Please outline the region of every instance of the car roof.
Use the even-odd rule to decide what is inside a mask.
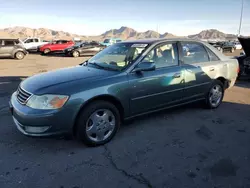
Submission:
[[[14,40],[18,40],[18,38],[0,38],[0,40],[9,40],[13,41]]]
[[[202,41],[197,39],[181,38],[148,38],[150,39],[145,39],[129,40],[123,41],[120,43],[137,43],[144,44],[142,43],[151,44],[159,42],[177,41],[185,41],[183,42],[187,41],[198,42],[196,41],[200,42],[204,42]]]

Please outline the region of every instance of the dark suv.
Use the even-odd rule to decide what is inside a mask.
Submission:
[[[18,39],[1,39],[0,37],[0,57],[5,57],[14,58],[19,60],[23,59],[28,52],[25,49],[20,43]]]

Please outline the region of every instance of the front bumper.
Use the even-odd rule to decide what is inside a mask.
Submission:
[[[16,94],[14,92],[9,103],[11,113],[15,124],[18,130],[22,133],[26,135],[33,136],[46,136],[62,134],[71,132],[74,124],[74,113],[69,113],[69,109],[65,108],[58,110],[41,110],[33,109],[25,105],[20,104],[17,100],[16,98]]]

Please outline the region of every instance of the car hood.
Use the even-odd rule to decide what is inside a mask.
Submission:
[[[240,36],[238,39],[241,44],[244,51],[247,56],[250,56],[250,37],[246,37],[242,38],[244,37],[240,38]]]
[[[111,43],[107,43],[101,42],[100,44],[104,46],[109,46],[110,44]]]
[[[92,79],[93,80],[98,78],[110,76],[117,74],[117,71],[112,71],[94,68],[90,67],[82,66],[78,66],[60,69],[53,71],[48,72],[35,75],[28,78],[23,81],[20,86],[25,90],[31,93],[36,94],[40,94],[45,90],[48,88],[55,87],[55,88],[62,84],[66,83],[75,82],[75,81],[80,82],[81,80],[87,83],[90,83]]]

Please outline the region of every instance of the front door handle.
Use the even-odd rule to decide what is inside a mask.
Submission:
[[[173,78],[180,78],[181,77],[181,73],[175,73],[173,76]]]
[[[209,67],[211,68],[208,70],[213,71],[216,69],[214,67]]]

